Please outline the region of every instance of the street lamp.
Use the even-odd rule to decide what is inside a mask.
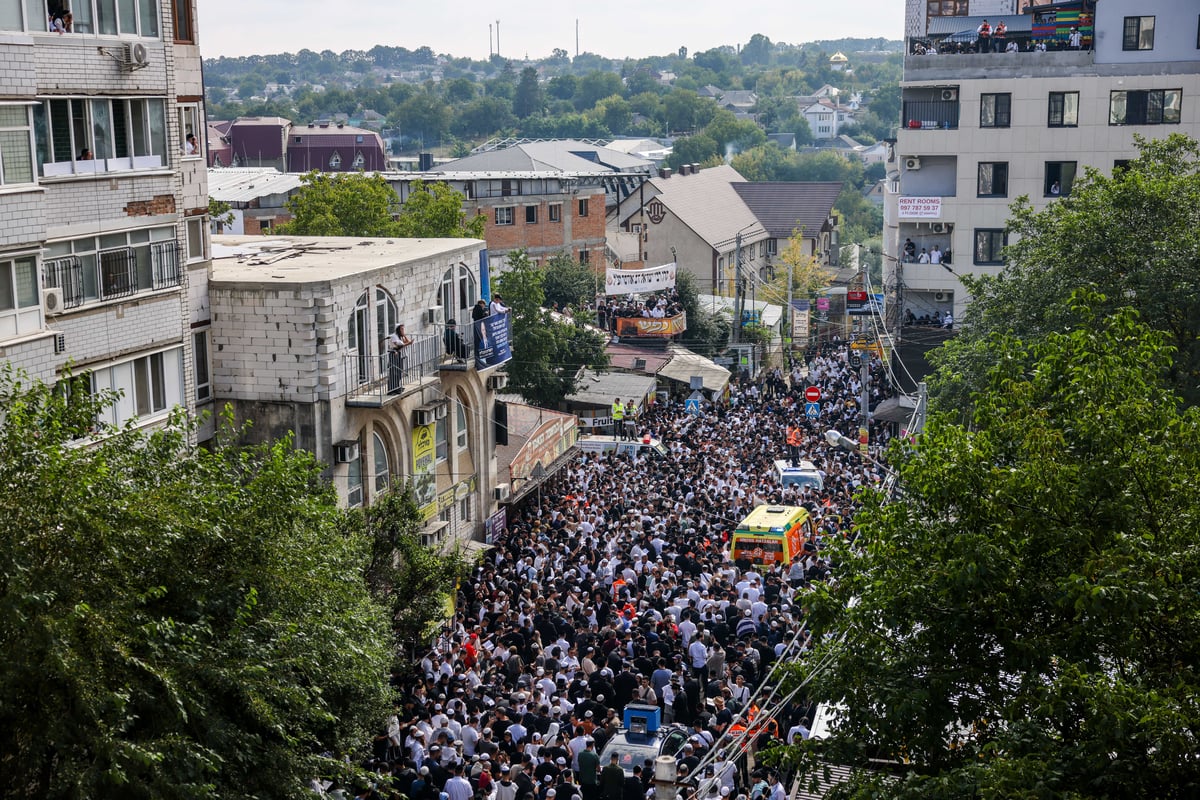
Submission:
[[[894,473],[889,467],[858,448],[859,443],[834,429],[831,429],[825,432],[825,438],[828,444],[834,447],[850,452],[856,453],[861,457],[880,468],[890,475]]]

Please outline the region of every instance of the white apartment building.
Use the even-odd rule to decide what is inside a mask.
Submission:
[[[1167,0],[1082,0],[1055,4],[1059,14],[1081,14],[1085,23],[1094,17],[1095,47],[1040,52],[911,55],[905,56],[901,126],[889,159],[884,208],[885,287],[889,294],[889,328],[907,310],[918,316],[951,311],[958,319],[969,301],[958,275],[999,273],[1010,203],[1026,194],[1037,208],[1070,194],[1072,182],[1088,166],[1106,173],[1135,156],[1134,135],[1157,139],[1178,131],[1200,137],[1200,5]],[[906,35],[926,41],[934,13],[965,12],[968,4],[907,0]],[[907,239],[917,248],[950,253],[949,266],[900,262]],[[963,16],[948,28],[973,31],[983,17]],[[1045,12],[1045,5],[1026,10]]]
[[[67,4],[43,0],[0,0],[0,363],[10,363],[49,383],[58,379],[68,364],[94,388],[122,390],[109,422],[161,423],[177,405],[192,412],[212,399],[207,363],[207,197],[203,137],[201,65],[193,0],[80,0],[70,4],[73,15],[70,31],[52,32],[52,11]]]

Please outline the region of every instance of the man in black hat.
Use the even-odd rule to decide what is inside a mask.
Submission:
[[[467,354],[466,347],[461,336],[457,330],[457,324],[455,319],[452,318],[447,321],[443,337],[446,354],[451,356],[458,361],[464,361]]]

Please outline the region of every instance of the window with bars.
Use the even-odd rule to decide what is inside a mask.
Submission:
[[[180,243],[173,237],[174,227],[164,226],[155,228],[49,243],[46,247],[46,257],[43,270],[43,286],[62,288],[65,307],[76,307],[85,303],[116,299],[142,292],[179,286],[182,280]]]
[[[101,251],[99,254],[100,281],[100,299],[104,300],[129,296],[137,290],[136,275],[136,259],[133,249],[127,247],[118,249]]]
[[[43,265],[43,278],[44,286],[48,288],[58,288],[62,291],[64,307],[69,308],[77,307],[84,302],[83,267],[78,258],[72,256],[46,261]]]

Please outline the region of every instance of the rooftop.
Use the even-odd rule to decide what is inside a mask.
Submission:
[[[675,174],[668,178],[656,177],[650,181],[662,203],[686,225],[711,246],[720,249],[732,246],[737,234],[742,232],[744,244],[767,238],[767,232],[735,189],[733,185],[745,183],[745,179],[730,165],[720,165],[685,175]]]
[[[208,173],[208,191],[210,196],[217,200],[233,204],[243,203],[269,195],[284,194],[298,189],[301,184],[301,176],[297,174],[282,173],[272,168],[209,168]]]
[[[459,250],[483,249],[484,241],[472,239],[425,239],[276,236],[214,236],[211,283],[247,284],[261,286],[293,286],[331,281],[421,262]]]
[[[784,239],[789,238],[795,229],[800,228],[806,237],[814,238],[822,231],[843,188],[842,182],[745,182],[732,184],[734,189],[773,238]]]

